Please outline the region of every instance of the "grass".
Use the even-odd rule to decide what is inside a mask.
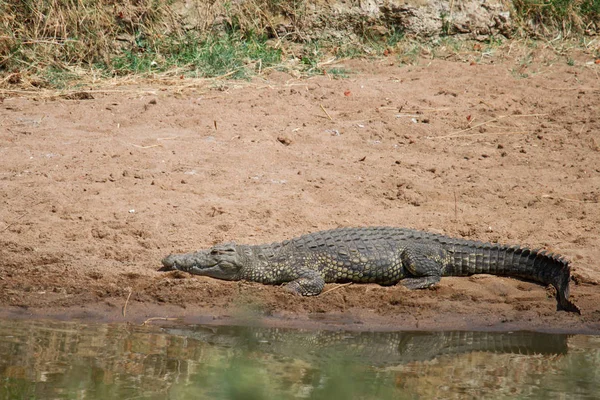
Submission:
[[[347,79],[352,72],[349,69],[341,67],[337,67],[335,68],[331,68],[327,70],[327,74],[331,76],[335,79]]]
[[[393,55],[402,64],[415,64],[421,57],[448,58],[465,53],[465,44],[451,35],[447,15],[442,15],[442,37],[433,40],[410,38],[391,20],[375,27],[364,21],[359,32],[336,31],[332,37],[309,30],[307,0],[251,0],[244,2],[223,1],[206,3],[194,3],[199,8],[185,17],[176,11],[179,0],[133,0],[118,2],[111,0],[0,0],[0,75],[0,87],[18,85],[29,87],[65,88],[113,77],[153,77],[158,76],[206,78],[217,77],[244,79],[272,68],[293,68],[305,75],[328,74],[338,78],[347,78],[347,71],[325,68],[332,57],[339,59],[363,57],[376,58]],[[600,31],[600,0],[513,0],[517,20],[523,34],[547,34],[560,31],[564,37],[572,32]],[[492,37],[486,47],[498,46]],[[190,22],[184,18],[195,16],[195,20]],[[278,27],[285,24],[285,33]]]
[[[319,63],[321,59],[323,59],[324,55],[322,51],[322,43],[319,41],[312,41],[304,45],[302,52],[299,57],[300,61],[301,69],[306,73],[310,75],[321,74],[323,70],[320,67]]]
[[[103,67],[114,75],[143,74],[150,74],[171,71],[187,77],[210,77],[227,76],[238,79],[245,78],[264,69],[280,63],[282,58],[281,50],[268,46],[266,36],[242,35],[238,32],[231,32],[218,36],[210,36],[203,39],[190,32],[180,39],[168,38],[166,42],[147,48],[141,47],[134,50],[130,49],[113,58]]]
[[[600,0],[513,0],[513,4],[516,11],[517,17],[521,22],[522,28],[536,34],[547,35],[559,31],[565,36],[569,36],[573,32],[579,33],[587,31],[597,31],[600,27]]]
[[[78,81],[78,75],[68,70],[64,70],[57,67],[51,66],[42,71],[41,76],[44,82],[46,82],[47,86],[60,89],[63,89],[71,86],[72,83]]]

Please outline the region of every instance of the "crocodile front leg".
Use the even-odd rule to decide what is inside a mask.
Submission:
[[[442,258],[444,255],[439,251],[428,248],[424,246],[416,246],[412,248],[404,250],[400,256],[403,266],[412,276],[401,280],[402,285],[410,289],[423,289],[431,287],[438,283],[441,279],[442,273]]]
[[[298,272],[298,277],[287,284],[286,289],[297,294],[304,296],[314,296],[321,293],[325,284],[323,276],[314,270],[308,269],[303,269]]]

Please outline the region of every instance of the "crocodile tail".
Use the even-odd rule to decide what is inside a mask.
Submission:
[[[517,246],[508,246],[479,242],[469,242],[468,246],[452,246],[454,262],[449,271],[448,275],[469,275],[481,273],[514,277],[535,281],[546,285],[551,284],[556,288],[557,310],[580,313],[579,308],[569,300],[570,266],[568,261],[559,255],[544,251],[534,250]]]
[[[571,278],[569,262],[561,257],[552,256],[561,264],[561,269],[557,279],[556,277],[557,283],[551,282],[556,289],[557,310],[562,310],[579,314],[581,314],[580,310],[574,303],[569,300],[569,286]]]
[[[579,308],[569,300],[569,287],[571,278],[569,262],[560,255],[537,250],[531,250],[527,248],[515,247],[510,247],[505,250],[508,251],[513,250],[513,264],[516,268],[515,276],[536,281],[546,285],[551,284],[556,289],[557,310],[561,310],[580,314]],[[510,276],[512,274],[506,273]]]

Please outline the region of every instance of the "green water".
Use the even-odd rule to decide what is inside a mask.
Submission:
[[[200,326],[178,327],[139,326],[128,324],[96,324],[61,322],[0,320],[0,399],[347,399],[479,398],[594,399],[600,398],[600,336],[548,334],[525,332],[501,333],[471,332],[358,332],[306,331],[241,327],[218,327]]]

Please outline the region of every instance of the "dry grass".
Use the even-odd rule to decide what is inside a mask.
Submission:
[[[328,43],[321,37],[323,31],[310,31],[316,16],[309,16],[306,0],[251,0],[231,2],[209,1],[127,0],[0,0],[0,87],[22,90],[46,88],[71,88],[126,76],[142,77],[146,79],[175,79],[186,76],[199,78],[224,76],[238,78],[265,71],[290,59],[300,60],[296,68],[306,73],[323,73],[318,67],[323,59],[333,54],[339,58],[362,56],[379,56],[390,51],[401,55],[401,62],[410,62],[430,45],[402,40],[402,32],[398,32],[390,25],[391,35],[375,43],[368,38],[345,40],[343,35],[337,35],[334,43]],[[563,33],[599,29],[600,0],[513,0],[521,19],[523,32],[546,33],[560,29]]]
[[[18,83],[26,77],[38,77],[30,82],[34,86],[44,86],[52,83],[51,75],[54,71],[76,76],[96,65],[109,65],[112,56],[124,47],[132,45],[131,40],[137,37],[152,41],[157,37],[163,21],[168,19],[169,10],[159,2],[129,1],[120,2],[107,0],[52,0],[46,1],[26,0],[0,1],[0,14],[7,17],[1,19],[0,32],[0,68],[9,74],[7,78],[12,83]]]
[[[523,32],[530,35],[538,35],[546,37],[552,35],[560,34],[564,37],[585,33],[594,34],[600,29],[600,0],[513,0],[513,5],[516,11],[516,15],[520,22],[520,27]]]
[[[2,7],[0,12],[8,18],[2,19],[3,58],[1,62],[4,67],[15,61],[15,56],[20,55],[23,59],[33,61],[42,58],[53,58],[72,63],[92,63],[106,57],[113,49],[115,40],[122,34],[132,34],[137,31],[147,30],[146,21],[151,20],[153,15],[157,14],[156,10],[128,4],[118,8],[112,1],[101,1],[52,0],[47,2],[37,1],[7,1],[0,3]],[[29,68],[37,67],[32,63],[23,65]]]
[[[170,60],[170,64],[162,63],[163,68],[153,68],[153,72],[162,72],[166,69],[184,69],[189,60],[175,60],[180,53],[188,51],[184,56],[189,56],[190,49],[205,45],[216,48],[224,43],[209,38],[220,38],[224,32],[240,32],[237,38],[231,37],[229,41],[246,39],[245,35],[251,33],[252,38],[277,35],[271,18],[267,1],[237,2],[228,6],[224,3],[196,2],[193,10],[182,10],[183,3],[157,0],[128,0],[124,1],[104,0],[9,0],[0,2],[0,62],[0,85],[15,84],[33,87],[56,87],[67,86],[69,81],[77,80],[86,75],[103,78],[131,73],[138,74],[141,70],[148,71],[157,64],[155,60]],[[283,2],[276,6],[281,10],[293,11],[287,3]],[[223,71],[214,71],[218,76]],[[240,51],[234,51],[236,57]]]

